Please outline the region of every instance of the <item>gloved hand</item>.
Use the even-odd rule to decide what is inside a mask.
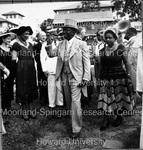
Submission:
[[[5,67],[3,71],[4,71],[4,79],[5,79],[9,76],[10,72],[6,67]]]

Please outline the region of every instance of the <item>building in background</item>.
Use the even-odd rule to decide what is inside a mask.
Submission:
[[[16,24],[21,25],[22,25],[23,21],[23,19],[25,16],[19,13],[14,11],[12,11],[2,14],[5,18],[6,19]]]
[[[7,29],[15,27],[19,26],[18,25],[6,19],[0,17],[0,31],[3,31],[3,29]]]
[[[135,21],[137,22],[133,21],[132,20],[131,25],[132,27],[136,28],[137,31],[140,32],[142,31],[142,22],[140,21]]]
[[[60,27],[64,24],[64,20],[68,18],[69,19],[73,19],[77,21],[79,23],[76,25],[80,26],[84,26],[86,28],[87,34],[93,34],[97,31],[99,27],[101,27],[105,28],[110,25],[114,22],[113,14],[113,10],[114,6],[110,4],[111,5],[103,4],[101,3],[99,8],[97,5],[97,9],[93,12],[77,12],[77,7],[81,5],[81,2],[79,2],[79,3],[65,7],[55,10],[54,9],[55,15],[55,19],[54,17],[53,25],[55,28]]]

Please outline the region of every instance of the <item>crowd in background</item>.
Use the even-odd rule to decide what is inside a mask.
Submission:
[[[39,101],[42,106],[48,105],[48,108],[52,111],[58,106],[66,106],[66,110],[72,110],[75,114],[71,114],[72,124],[72,137],[75,138],[79,137],[82,129],[82,114],[77,112],[80,110],[86,105],[90,106],[93,92],[95,92],[97,96],[97,100],[92,101],[98,101],[97,106],[98,110],[103,110],[103,120],[100,129],[102,131],[108,128],[111,123],[113,127],[117,127],[121,125],[124,117],[122,114],[124,110],[132,111],[137,105],[138,101],[142,101],[143,83],[143,72],[142,68],[143,62],[143,56],[141,38],[142,33],[138,33],[137,30],[129,25],[127,29],[124,30],[119,28],[119,23],[111,27],[104,29],[99,27],[95,38],[91,45],[91,49],[88,48],[86,40],[86,27],[77,27],[77,22],[66,18],[64,26],[55,30],[48,29],[47,31],[41,31],[35,36],[36,41],[29,42],[29,38],[33,33],[31,26],[24,26],[1,33],[0,38],[0,68],[2,71],[1,77],[2,107],[3,111],[11,109],[11,101],[14,100],[14,92],[13,88],[16,83],[16,103],[20,104],[25,112],[22,117],[26,122],[31,118],[36,119],[36,115],[25,110],[33,110],[33,100],[37,99],[39,93]],[[109,114],[114,114],[114,122],[110,123]],[[94,60],[94,70],[91,71],[91,59]],[[141,131],[141,140],[143,135],[142,130]],[[143,148],[143,143],[140,142],[141,147]]]

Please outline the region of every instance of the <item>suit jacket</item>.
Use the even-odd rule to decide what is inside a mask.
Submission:
[[[34,48],[35,58],[37,65],[38,77],[39,81],[43,76],[44,75],[42,70],[40,58],[40,54],[42,46],[41,42],[38,42],[38,43],[34,45]]]
[[[90,81],[90,60],[88,56],[88,48],[86,43],[76,38],[74,38],[71,46],[70,53],[69,66],[72,73],[74,77],[78,83],[81,83],[83,79]],[[63,62],[64,57],[64,53],[66,48],[65,49],[66,44],[66,40],[63,40],[58,46],[57,48],[58,54],[57,66],[56,71],[56,78],[57,80],[60,76],[62,71],[64,60]]]

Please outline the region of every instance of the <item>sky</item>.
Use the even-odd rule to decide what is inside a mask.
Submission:
[[[15,11],[24,15],[24,25],[29,25],[34,28],[36,28],[38,23],[42,23],[45,19],[52,18],[54,19],[55,14],[53,10],[56,9],[58,9],[62,7],[67,7],[65,6],[71,5],[77,3],[79,3],[79,1],[77,2],[54,2],[50,3],[46,2],[40,3],[29,3],[13,4],[0,4],[0,17],[2,17],[1,14],[6,13],[11,11]],[[109,4],[111,2],[109,1],[106,1],[104,2],[101,3]]]

